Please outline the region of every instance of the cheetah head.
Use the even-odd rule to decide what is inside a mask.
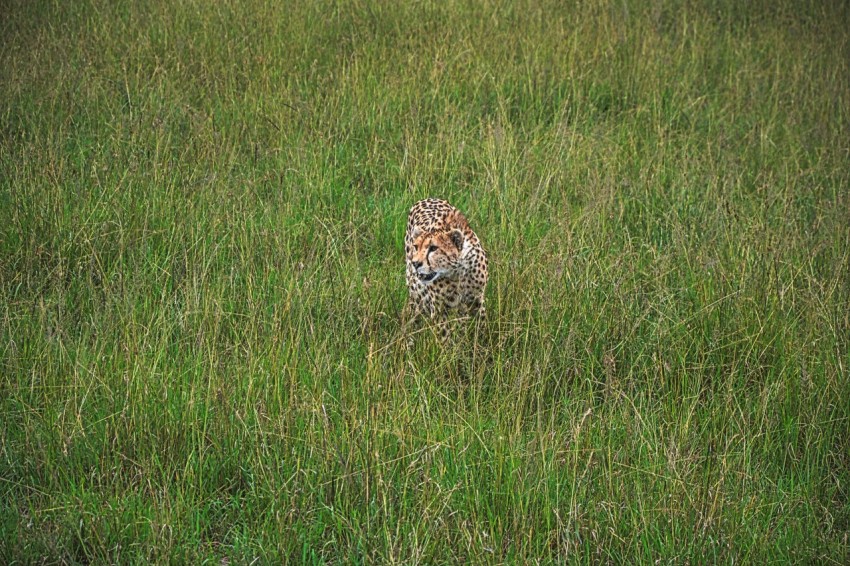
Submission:
[[[462,231],[457,229],[429,232],[414,229],[412,251],[408,250],[408,259],[415,269],[420,280],[426,284],[440,278],[452,277],[459,268],[459,261],[464,242],[464,236]]]

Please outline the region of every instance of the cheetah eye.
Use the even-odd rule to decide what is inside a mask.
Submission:
[[[432,245],[429,246],[428,251],[430,253],[436,251],[438,248],[438,246],[432,244]]]

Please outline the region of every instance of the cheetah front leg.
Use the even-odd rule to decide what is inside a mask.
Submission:
[[[462,314],[476,321],[485,319],[486,311],[484,304],[484,299],[483,295],[477,296],[470,296],[468,294],[465,300],[460,307]]]
[[[474,320],[484,320],[486,315],[486,310],[484,304],[484,300],[483,295],[482,297],[478,297],[473,300],[469,307],[469,310]]]
[[[403,313],[403,325],[402,323],[403,333],[406,337],[406,342],[408,347],[412,347],[414,342],[414,335],[418,333],[421,329],[425,314],[423,310],[424,305],[421,300],[411,295],[408,300]]]
[[[432,314],[432,321],[436,323],[440,343],[443,347],[448,343],[450,336],[454,332],[455,322],[452,318],[452,311],[447,305],[443,304],[439,308],[435,308]]]
[[[420,334],[428,321],[431,320],[434,310],[431,297],[415,276],[408,279],[409,297],[405,309],[403,325],[404,333],[406,336],[407,347],[412,347],[415,341],[415,337]]]

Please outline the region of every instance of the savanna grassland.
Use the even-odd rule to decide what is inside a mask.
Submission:
[[[850,552],[850,5],[839,1],[480,2],[476,1],[165,2],[4,0],[0,9],[0,563],[218,563],[848,563]],[[491,256],[486,322],[462,325],[445,350],[425,331],[408,350],[400,318],[406,298],[402,242],[408,207],[426,195],[446,198],[463,210]]]

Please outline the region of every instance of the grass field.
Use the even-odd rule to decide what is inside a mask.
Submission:
[[[475,1],[167,2],[6,0],[0,8],[0,563],[266,563],[848,563],[850,556],[850,5],[837,1],[479,2]],[[444,353],[428,332],[408,352],[399,318],[406,299],[402,239],[409,206],[426,195],[446,198],[463,210],[491,256],[487,321],[459,333]]]

